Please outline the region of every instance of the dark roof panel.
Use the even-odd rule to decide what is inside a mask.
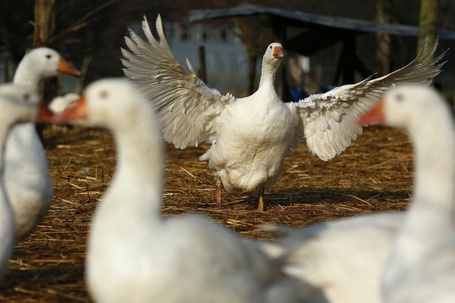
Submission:
[[[245,16],[261,14],[267,14],[281,17],[310,24],[316,24],[322,26],[369,33],[382,32],[394,35],[409,36],[418,36],[418,27],[414,26],[380,23],[376,22],[345,18],[335,17],[313,14],[297,11],[293,11],[247,4],[235,7],[223,9],[199,10],[193,10],[188,13],[187,17],[189,22],[193,22],[205,20],[239,16]],[[440,30],[437,33],[440,39],[455,40],[455,32]]]

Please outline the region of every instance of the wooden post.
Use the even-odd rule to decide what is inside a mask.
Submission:
[[[337,65],[333,82],[335,85],[340,84],[340,85],[354,83],[355,73],[355,69],[356,57],[355,53],[356,45],[356,38],[355,33],[345,32],[342,38],[343,47],[340,54]]]
[[[249,52],[247,52],[248,62],[248,95],[254,94],[255,88],[256,70],[257,56],[253,55]]]
[[[53,9],[55,0],[35,0],[35,29],[34,33],[33,46],[36,47],[44,46],[48,44],[49,38],[50,23],[51,17],[51,13]]]
[[[52,15],[55,3],[55,0],[35,0],[35,19],[34,23],[35,27],[34,31],[33,48],[47,46],[49,41],[51,20]],[[46,79],[40,83],[41,92],[41,96],[44,100],[49,101],[53,97],[54,97],[60,85],[58,77],[55,79]]]
[[[200,64],[198,72],[198,77],[207,84],[206,62],[206,58],[205,47],[201,45],[200,47],[199,45],[199,60]]]
[[[439,6],[439,0],[422,0],[421,3],[420,17],[419,26],[419,32],[418,47],[417,54],[421,51],[425,42],[426,36],[430,39],[428,41],[430,45],[434,44],[436,40],[437,23]]]
[[[46,46],[49,40],[50,28],[51,16],[55,2],[55,0],[35,0],[35,5],[34,9],[35,15],[34,27],[33,46],[34,48],[39,47]],[[47,103],[55,96],[55,93],[60,86],[58,77],[57,79],[45,79],[41,81],[39,85],[41,98]],[[42,124],[37,124],[36,128],[38,133],[41,140],[43,140],[43,128]]]
[[[377,49],[376,53],[377,65],[377,70],[378,76],[382,76],[388,74],[390,71],[390,62],[389,58],[390,50],[390,35],[388,34],[378,32],[376,33]],[[388,23],[390,18],[388,13],[390,5],[390,0],[378,0],[377,5],[377,21],[381,23]]]

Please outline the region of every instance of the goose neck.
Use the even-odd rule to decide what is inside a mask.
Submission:
[[[393,289],[409,270],[418,266],[429,252],[443,239],[454,232],[455,210],[455,191],[454,187],[455,181],[455,127],[448,109],[444,114],[438,115],[438,119],[430,119],[426,121],[417,121],[422,126],[416,126],[411,133],[415,154],[415,177],[412,201],[396,239],[395,245],[391,253],[385,276],[385,289]]]
[[[453,222],[455,218],[455,159],[453,158],[455,154],[455,126],[448,110],[444,118],[434,121],[426,121],[426,126],[420,129],[418,133],[411,133],[416,156],[415,161],[415,174],[413,203],[410,208],[408,217],[412,224],[425,224],[425,219],[422,223],[422,218],[427,217],[432,218],[435,222],[428,222],[425,229],[435,233],[447,231],[447,229],[453,229]],[[425,214],[429,212],[435,214],[434,218]],[[432,241],[429,237],[428,241]]]
[[[128,211],[139,212],[149,218],[153,214],[159,216],[163,183],[164,170],[163,147],[161,137],[153,117],[136,117],[125,123],[129,123],[128,127],[124,127],[120,126],[114,133],[117,149],[117,169],[111,186],[112,190],[115,194],[113,199],[118,201],[122,204],[121,208],[128,208]]]
[[[279,64],[272,64],[263,60],[261,74],[259,85],[259,89],[265,89],[263,88],[273,89],[274,91],[274,86],[276,74],[279,66]]]
[[[40,80],[40,76],[35,72],[33,66],[29,66],[28,62],[24,60],[20,62],[14,75],[13,82],[14,83],[26,84],[31,85],[37,87],[38,84]]]

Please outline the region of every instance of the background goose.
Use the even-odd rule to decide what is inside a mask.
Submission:
[[[68,94],[61,96],[55,97],[49,104],[49,108],[53,113],[57,114],[62,112],[67,108],[72,106],[79,98],[79,94],[75,93],[68,93]]]
[[[8,265],[8,261],[11,255],[14,243],[15,235],[15,224],[13,210],[10,204],[4,185],[3,168],[4,170],[4,148],[8,133],[11,127],[15,124],[21,122],[26,122],[35,120],[37,115],[38,97],[34,88],[27,85],[22,85],[4,84],[0,86],[0,175],[3,177],[0,177],[0,279],[4,274]]]
[[[241,240],[227,230],[200,216],[183,216],[163,220],[160,214],[164,169],[164,157],[162,140],[154,112],[144,96],[129,83],[123,80],[110,79],[98,81],[89,86],[75,105],[54,118],[54,122],[71,122],[82,125],[107,128],[113,133],[118,151],[116,172],[109,188],[104,194],[94,216],[89,238],[87,254],[87,282],[90,293],[96,302],[199,302],[300,302],[304,294],[312,291],[281,272],[280,264],[269,259],[256,246]]]
[[[220,182],[228,192],[234,190],[246,193],[259,192],[259,210],[263,209],[263,192],[277,183],[282,169],[284,157],[289,154],[289,149],[296,146],[304,137],[311,153],[318,155],[323,160],[329,160],[345,150],[363,129],[355,124],[358,116],[368,110],[391,85],[411,83],[428,84],[440,71],[441,65],[436,65],[441,56],[434,60],[428,60],[436,48],[436,44],[431,51],[427,48],[413,61],[401,69],[375,80],[367,79],[356,84],[342,86],[323,94],[313,95],[296,103],[283,103],[275,92],[274,83],[275,75],[284,55],[282,46],[278,43],[272,43],[267,48],[262,61],[261,77],[258,90],[252,95],[244,98],[236,98],[229,94],[223,96],[216,90],[209,88],[192,72],[186,73],[173,54],[164,35],[160,15],[156,22],[159,41],[155,39],[145,17],[142,26],[149,43],[144,42],[138,35],[130,31],[131,38],[125,37],[129,51],[122,49],[124,70],[126,76],[144,92],[156,109],[165,140],[173,143],[176,148],[185,148],[189,146],[197,146],[201,141],[213,144],[200,159],[209,161],[209,168],[213,170],[217,179],[217,205],[221,204]]]
[[[390,86],[412,83],[427,84],[440,72],[441,65],[436,65],[442,56],[434,60],[429,60],[436,48],[435,44],[431,50],[427,47],[417,58],[406,66],[392,73],[374,80],[367,79],[356,84],[341,86],[323,94],[313,95],[296,103],[283,103],[276,94],[274,86],[275,75],[283,57],[283,49],[279,43],[273,43],[268,46],[263,58],[259,88],[253,95],[243,98],[236,98],[229,94],[223,96],[216,90],[208,88],[193,72],[186,73],[175,57],[165,38],[159,15],[156,22],[159,41],[153,36],[145,17],[143,23],[143,30],[148,42],[143,41],[138,35],[130,31],[131,38],[125,37],[129,51],[122,49],[124,70],[125,75],[144,92],[157,111],[165,140],[173,143],[175,147],[183,149],[189,146],[196,146],[201,142],[207,142],[213,145],[199,159],[209,161],[209,168],[213,170],[217,179],[217,204],[221,204],[220,181],[228,192],[234,190],[246,193],[259,192],[259,210],[263,209],[262,197],[264,190],[273,187],[279,179],[283,164],[283,160],[291,147],[295,147],[304,137],[310,152],[316,154],[323,160],[328,160],[345,150],[362,130],[356,123],[358,116],[368,110]]]
[[[48,210],[52,199],[52,186],[46,157],[43,147],[36,131],[34,123],[28,123],[20,125],[16,125],[11,131],[6,143],[5,160],[5,188],[10,200],[16,218],[16,241],[21,240],[32,231]],[[68,63],[54,50],[45,47],[35,49],[26,54],[18,66],[13,79],[13,83],[32,85],[38,92],[38,84],[41,79],[56,76],[60,73],[79,77],[79,72]]]
[[[384,297],[386,302],[455,302],[455,292],[453,288],[455,284],[455,131],[455,124],[446,101],[434,89],[413,86],[395,89],[385,96],[384,102],[380,103],[372,112],[362,119],[367,122],[379,122],[389,126],[403,128],[408,131],[412,139],[416,155],[415,182],[412,203],[401,226],[390,256],[384,275]]]

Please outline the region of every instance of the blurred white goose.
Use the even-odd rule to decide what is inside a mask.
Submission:
[[[4,165],[4,148],[8,133],[11,127],[16,123],[33,121],[37,118],[38,98],[35,88],[27,85],[22,85],[4,84],[0,86],[0,176],[0,266],[0,279],[4,274],[8,265],[8,261],[11,255],[14,244],[15,236],[15,227],[14,214],[5,190],[3,173]]]
[[[281,258],[285,266],[285,272],[320,290],[330,303],[381,303],[381,279],[393,241],[404,217],[403,213],[379,213],[368,215],[358,216],[337,221],[320,223],[301,229],[293,229],[267,225],[265,229],[283,232],[287,235],[281,239],[260,244],[264,252],[272,258]]]
[[[16,218],[16,242],[26,237],[41,220],[49,208],[52,198],[52,186],[46,157],[43,147],[36,131],[34,123],[27,123],[20,125],[16,125],[11,131],[6,143],[5,158],[5,188],[10,200]],[[79,77],[79,73],[54,50],[42,47],[33,50],[26,54],[18,66],[13,81],[15,83],[32,85],[37,92],[40,79],[57,76],[57,74],[65,74]]]
[[[366,122],[381,122],[389,126],[403,128],[408,131],[412,139],[416,155],[414,192],[411,205],[401,226],[388,261],[384,277],[384,296],[385,302],[401,303],[408,302],[455,302],[455,227],[455,124],[447,102],[434,90],[429,88],[413,86],[395,89],[385,96],[384,102],[379,104],[372,112],[362,119]]]
[[[436,303],[450,303],[455,301],[455,295],[453,287],[455,280],[455,237],[452,230],[452,235],[449,235],[436,245],[431,245],[432,250],[428,249],[428,253],[424,255],[418,264],[413,264],[412,267],[407,267],[405,272],[402,268],[407,265],[396,262],[389,262],[387,266],[387,270],[398,264],[403,278],[395,285],[390,285],[386,275],[386,283],[383,287],[383,302],[402,303],[412,302],[419,303],[433,302]],[[396,280],[392,278],[390,281]]]
[[[284,56],[281,44],[273,43],[269,45],[263,57],[261,77],[258,90],[251,96],[243,98],[235,98],[229,94],[223,96],[217,91],[206,86],[193,72],[189,73],[185,72],[173,54],[165,38],[159,15],[156,22],[159,41],[155,39],[145,17],[143,23],[143,31],[149,43],[144,42],[138,35],[130,31],[131,38],[126,37],[126,43],[130,51],[122,49],[124,72],[147,96],[156,109],[165,140],[173,143],[175,147],[183,149],[201,142],[212,143],[211,147],[199,160],[209,160],[209,168],[214,170],[217,181],[217,204],[221,205],[220,180],[227,191],[236,190],[247,193],[259,192],[259,210],[263,209],[263,191],[277,184],[283,165],[283,160],[291,147],[295,147],[305,137],[309,151],[317,155],[323,160],[328,160],[344,151],[363,129],[355,124],[358,116],[368,110],[390,86],[410,83],[429,84],[435,76],[439,74],[442,65],[436,65],[441,56],[434,60],[429,60],[437,45],[430,50],[426,49],[427,55],[420,54],[417,58],[406,66],[392,73],[374,80],[367,79],[356,84],[342,86],[323,94],[313,95],[296,103],[283,103],[277,95],[274,86],[275,74]]]
[[[117,169],[110,186],[103,196],[95,213],[89,236],[87,256],[87,282],[90,293],[95,302],[188,302],[302,302],[299,298],[312,289],[302,287],[297,280],[292,279],[283,274],[279,263],[267,258],[256,246],[241,240],[229,231],[203,217],[193,215],[163,219],[160,214],[164,169],[164,158],[163,145],[158,124],[153,110],[143,95],[126,80],[108,79],[95,82],[86,89],[85,93],[75,105],[61,113],[54,122],[79,124],[89,126],[106,128],[114,134],[118,152]]]
[[[264,243],[262,247],[271,256],[284,258],[287,264],[286,272],[321,290],[330,302],[345,303],[343,302],[358,303],[364,302],[375,303],[383,302],[381,296],[382,277],[386,266],[389,272],[395,272],[395,280],[389,284],[399,286],[405,276],[397,275],[403,271],[403,265],[413,260],[414,256],[422,255],[422,250],[429,250],[432,241],[439,241],[436,230],[443,226],[448,227],[447,217],[453,216],[452,206],[434,208],[430,205],[423,205],[417,198],[425,192],[427,196],[434,195],[433,191],[453,202],[454,166],[453,154],[455,146],[450,112],[430,88],[405,86],[393,90],[385,96],[386,103],[396,103],[387,110],[386,124],[406,128],[411,134],[417,152],[416,187],[409,214],[411,218],[405,213],[385,213],[359,216],[338,221],[318,224],[302,229],[288,229],[271,226],[266,228],[286,232],[288,236],[281,240]],[[405,246],[408,250],[408,254],[399,253],[396,260],[387,265],[387,260],[393,248],[397,235],[403,233],[412,240],[400,242],[398,247]],[[362,116],[360,124],[384,122],[374,113]],[[442,281],[437,277],[429,275],[420,277],[429,287]],[[431,165],[422,157],[431,157],[435,155],[444,159],[437,164]],[[446,259],[455,248],[453,246],[439,253]],[[395,302],[436,302],[427,297],[422,301],[409,299]],[[413,287],[416,298],[425,287]],[[453,288],[453,276],[445,285]],[[410,226],[406,231],[401,230],[403,223]],[[437,171],[440,175],[431,182],[427,178],[433,178]],[[445,266],[447,273],[454,268],[452,260],[452,267]],[[430,152],[419,149],[432,147]],[[418,100],[422,98],[426,98],[425,103]],[[440,185],[433,186],[434,181]],[[432,238],[423,242],[426,237]],[[394,101],[398,97],[401,101]]]

